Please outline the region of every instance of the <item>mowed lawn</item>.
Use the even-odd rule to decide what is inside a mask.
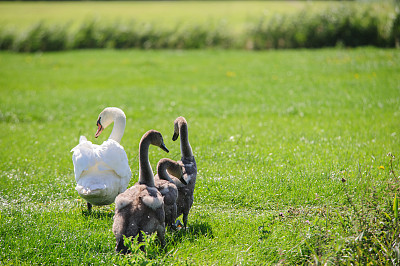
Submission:
[[[127,115],[127,126],[121,142],[126,151],[133,174],[130,186],[138,180],[138,145],[141,137],[148,129],[156,129],[163,134],[169,155],[155,147],[150,147],[150,160],[154,171],[159,158],[180,159],[179,143],[172,141],[174,118],[184,116],[189,124],[189,137],[198,165],[194,205],[189,216],[189,230],[176,232],[167,231],[167,248],[147,259],[159,264],[220,265],[258,265],[276,263],[286,264],[347,261],[340,252],[359,235],[357,213],[373,203],[378,208],[389,206],[386,212],[392,217],[391,204],[398,190],[400,143],[400,54],[398,50],[366,48],[354,49],[292,50],[258,52],[207,50],[189,51],[85,50],[56,53],[19,54],[0,52],[0,121],[2,130],[0,144],[0,263],[5,264],[49,264],[66,265],[89,264],[127,264],[135,258],[114,254],[115,239],[112,233],[114,206],[95,207],[92,215],[87,214],[85,204],[76,191],[70,150],[77,144],[80,135],[84,135],[92,142],[99,144],[106,140],[112,129],[108,127],[98,139],[94,138],[97,116],[105,106],[121,107]],[[396,158],[386,156],[390,151]]]

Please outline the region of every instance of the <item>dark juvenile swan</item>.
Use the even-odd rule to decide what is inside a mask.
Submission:
[[[125,191],[131,178],[131,171],[128,163],[128,159],[123,147],[119,144],[123,135],[125,127],[126,119],[124,112],[120,109],[115,107],[107,107],[99,114],[97,122],[98,128],[95,137],[97,138],[105,128],[114,122],[113,129],[108,139],[100,145],[93,144],[82,135],[80,138],[79,144],[71,150],[73,154],[72,158],[74,165],[75,179],[77,183],[76,188],[79,195],[87,201],[88,210],[91,211],[92,205],[107,205],[113,203],[117,195]]]
[[[174,172],[182,183],[186,184],[186,182],[183,178],[183,173],[181,165],[177,162],[173,160],[167,158],[163,158],[158,162],[157,169],[157,173],[158,173],[155,177],[155,186],[161,193],[164,198],[164,202],[165,220],[166,226],[168,226],[175,229],[175,221],[177,217],[177,205],[176,203],[178,195],[178,190],[173,179],[177,179],[170,175],[167,170]]]
[[[193,192],[194,193],[197,172],[197,168],[195,159],[193,154],[192,149],[189,143],[188,134],[188,126],[187,122],[184,117],[178,117],[174,122],[174,134],[172,140],[175,141],[180,135],[181,161],[177,161],[182,166],[183,170],[183,177],[187,184],[188,185],[180,184],[179,185],[180,181],[176,182],[178,188],[177,211],[177,218],[183,213],[183,219],[184,227],[187,228],[188,215],[194,200]],[[175,175],[177,174],[171,172],[171,174]],[[180,224],[179,220],[177,224]]]
[[[157,232],[158,237],[162,245],[166,244],[164,240],[165,230],[165,219],[163,198],[160,192],[155,188],[153,172],[149,161],[148,152],[150,144],[157,146],[169,153],[164,144],[162,136],[158,131],[150,130],[143,135],[139,145],[139,182],[119,195],[115,200],[115,211],[113,227],[113,232],[116,238],[116,252],[126,253],[128,250],[124,245],[123,234],[127,237],[140,235],[138,241],[142,241],[141,230],[147,234],[151,234]]]

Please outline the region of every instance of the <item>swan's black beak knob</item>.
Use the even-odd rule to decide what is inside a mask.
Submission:
[[[100,135],[104,128],[102,126],[100,122],[100,117],[97,122],[97,124],[98,128],[96,133],[95,134],[95,138],[96,138]]]

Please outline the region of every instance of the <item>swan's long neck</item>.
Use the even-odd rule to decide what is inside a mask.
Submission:
[[[169,161],[164,161],[164,162],[158,165],[157,171],[160,179],[166,180],[173,183],[173,181],[167,171],[167,169],[173,169],[174,167],[174,165]]]
[[[141,141],[139,149],[139,183],[142,184],[152,187],[154,187],[154,177],[150,163],[148,154],[150,142],[149,140],[145,138]]]
[[[183,158],[189,158],[193,157],[192,149],[189,142],[188,135],[188,128],[186,123],[182,123],[179,128],[180,142],[181,153]]]
[[[114,125],[111,133],[109,137],[109,139],[112,139],[120,143],[121,140],[124,133],[124,131],[126,123],[126,119],[125,115],[120,113],[116,113],[114,116]]]

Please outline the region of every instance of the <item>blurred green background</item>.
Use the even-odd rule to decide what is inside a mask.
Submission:
[[[153,49],[162,48],[183,49],[204,48],[208,47],[250,49],[289,48],[313,48],[338,46],[362,46],[369,45],[381,47],[394,47],[398,43],[400,19],[399,10],[395,1],[386,1],[184,1],[110,2],[106,1],[48,2],[0,2],[0,49],[26,52],[88,48],[130,48]]]

